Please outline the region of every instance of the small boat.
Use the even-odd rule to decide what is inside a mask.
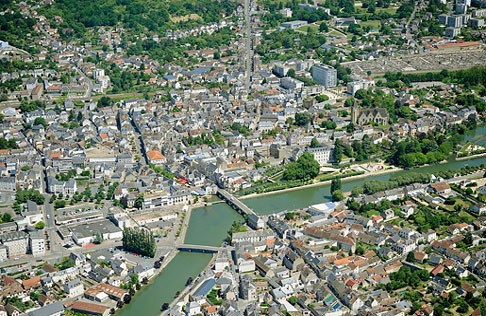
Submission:
[[[180,295],[180,291],[177,291],[175,294],[174,298],[176,298]]]

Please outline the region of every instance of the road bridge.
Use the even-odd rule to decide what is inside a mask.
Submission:
[[[233,195],[227,191],[223,189],[218,188],[217,195],[218,197],[222,199],[230,206],[243,216],[245,216],[256,215],[254,211],[239,200]]]
[[[202,245],[184,244],[180,244],[176,246],[178,250],[188,252],[193,252],[212,253],[216,253],[223,250],[223,248],[221,247],[210,246]]]

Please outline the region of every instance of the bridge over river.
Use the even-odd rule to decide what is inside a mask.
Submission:
[[[251,208],[250,208],[239,200],[233,195],[227,191],[223,189],[218,188],[217,192],[217,196],[223,200],[230,206],[243,216],[257,215],[256,214]]]
[[[223,247],[219,247],[203,245],[183,244],[178,244],[180,245],[176,245],[177,249],[181,251],[190,252],[214,253],[216,253],[223,250],[224,249]]]

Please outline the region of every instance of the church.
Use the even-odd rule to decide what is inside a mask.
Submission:
[[[386,109],[384,108],[362,109],[357,106],[353,106],[352,111],[352,120],[353,124],[362,126],[368,124],[373,123],[377,125],[384,125],[388,124],[389,120],[389,116]]]

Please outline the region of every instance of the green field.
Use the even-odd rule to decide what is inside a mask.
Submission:
[[[372,29],[379,29],[381,24],[380,20],[370,20],[368,21],[364,21],[359,24],[363,27],[368,26],[372,27],[370,28]]]

